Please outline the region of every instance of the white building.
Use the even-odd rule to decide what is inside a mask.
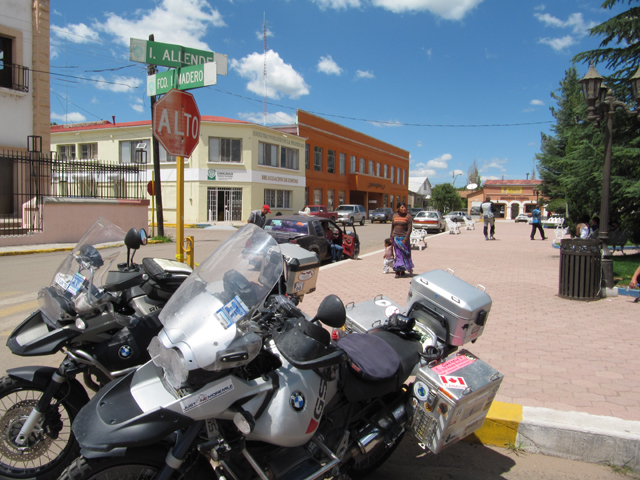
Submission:
[[[410,175],[408,188],[409,192],[409,202],[412,207],[421,208],[427,206],[427,202],[431,199],[432,187],[428,178],[426,177],[411,177]]]
[[[251,211],[268,204],[273,213],[292,214],[303,203],[306,183],[304,162],[305,140],[295,135],[282,133],[270,128],[247,122],[220,117],[202,115],[199,142],[190,158],[185,159],[184,220],[186,224],[226,221],[246,221]],[[71,160],[96,159],[112,162],[146,164],[146,181],[151,180],[153,168],[152,133],[150,121],[115,123],[105,121],[93,123],[51,126],[51,144],[59,159],[65,158]],[[176,160],[160,148],[162,202],[165,223],[176,223]]]

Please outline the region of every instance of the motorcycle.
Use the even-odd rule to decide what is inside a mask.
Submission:
[[[410,316],[392,314],[383,326],[368,333],[345,334],[346,311],[342,301],[333,294],[323,299],[314,318],[306,316],[288,297],[273,290],[283,272],[280,248],[272,237],[254,225],[247,225],[230,237],[199,266],[164,307],[159,317],[164,327],[149,345],[151,361],[99,391],[78,415],[72,427],[83,454],[60,476],[60,480],[93,480],[127,478],[163,480],[171,478],[267,480],[310,479],[346,476],[360,478],[380,467],[397,448],[407,429],[432,450],[438,450],[480,427],[502,377],[468,352],[446,344],[443,334],[457,335],[459,330],[428,328],[430,311],[441,316],[433,307],[413,307],[425,302],[413,296]],[[441,374],[451,387],[431,383],[433,372]],[[411,374],[416,375],[416,382],[404,385]],[[474,341],[481,329],[472,326]],[[487,311],[478,318],[484,327]],[[332,335],[320,323],[335,329]]]
[[[86,387],[95,391],[110,381],[126,374],[150,359],[146,346],[162,327],[157,317],[167,300],[192,271],[188,265],[172,260],[145,258],[140,265],[133,262],[134,254],[147,240],[145,231],[132,228],[127,232],[101,217],[84,235],[58,268],[50,285],[38,293],[39,309],[22,322],[9,336],[7,344],[12,353],[23,357],[51,355],[61,351],[66,355],[58,367],[30,366],[9,369],[6,376],[0,379],[0,477],[55,479],[79,453],[70,427],[77,413],[90,399],[76,375],[82,373]],[[126,263],[117,264],[117,269],[110,268],[126,247]]]

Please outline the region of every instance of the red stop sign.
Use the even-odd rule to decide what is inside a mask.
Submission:
[[[200,120],[200,114],[193,95],[187,92],[173,89],[159,100],[154,106],[153,117],[153,132],[158,141],[170,155],[189,157],[199,142]]]

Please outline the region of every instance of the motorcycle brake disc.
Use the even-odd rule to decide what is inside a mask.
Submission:
[[[50,446],[53,440],[43,434],[42,430],[38,425],[34,430],[29,437],[26,445],[18,445],[15,441],[20,430],[31,412],[37,403],[37,400],[26,400],[17,403],[7,410],[0,420],[0,457],[8,458],[13,461],[25,462],[34,461],[46,453]]]

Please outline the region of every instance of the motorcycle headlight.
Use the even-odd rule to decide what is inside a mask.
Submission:
[[[188,379],[188,372],[184,358],[182,354],[178,349],[172,348],[166,348],[157,336],[151,340],[148,349],[149,353],[154,364],[163,369],[164,375],[168,383],[177,390]]]

